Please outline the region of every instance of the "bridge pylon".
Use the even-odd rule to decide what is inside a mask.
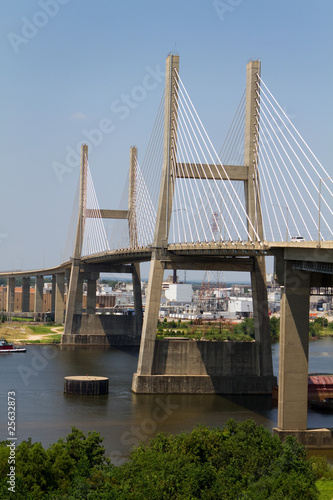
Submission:
[[[177,144],[177,113],[178,93],[176,89],[178,83],[179,61],[179,56],[175,55],[169,55],[166,62],[165,97],[164,136],[163,165],[153,248],[147,292],[146,307],[144,316],[137,375],[149,376],[153,374],[153,364],[155,345],[157,322],[159,313],[162,285],[165,268],[161,259],[162,254],[165,253],[168,241],[169,231],[172,209],[174,186],[174,180],[172,176],[172,172],[171,163],[176,156],[174,151]],[[135,381],[133,381],[133,389],[136,393]]]
[[[138,152],[136,147],[132,146],[130,149],[130,159],[129,182],[128,218],[129,228],[130,247],[134,248],[138,246],[138,235],[136,202],[137,182],[136,170],[137,160],[137,154]],[[136,332],[141,334],[143,321],[142,297],[141,292],[141,284],[140,263],[132,263],[132,278],[133,288],[134,304],[136,324]]]
[[[86,218],[98,217],[110,219],[127,219],[131,246],[137,246],[137,228],[135,204],[136,180],[136,166],[137,148],[131,146],[130,155],[130,178],[128,210],[101,210],[97,212],[87,207],[88,177],[88,146],[84,144],[81,148],[80,185],[79,196],[79,209],[74,250],[73,254],[66,304],[63,344],[86,344],[97,345],[101,344],[122,345],[139,345],[143,317],[142,308],[140,266],[137,262],[130,264],[114,264],[99,262],[89,262],[89,256],[82,255]],[[124,273],[132,274],[135,316],[106,316],[96,315],[96,284],[101,272]],[[87,308],[83,310],[83,282],[87,281]]]
[[[259,145],[259,107],[257,101],[259,98],[259,80],[261,69],[261,64],[259,60],[251,61],[247,64],[246,89],[245,138],[244,164],[248,169],[248,179],[244,182],[246,211],[248,216],[247,226],[249,234],[254,242],[258,237],[261,241],[264,239],[263,222],[260,192],[260,183],[258,163]],[[260,347],[260,353],[259,358],[261,375],[269,377],[273,375],[268,305],[266,275],[265,256],[253,257],[253,268],[251,272],[251,281],[253,304],[253,312],[255,331],[255,339]]]
[[[88,147],[85,143],[81,148],[80,178],[79,193],[79,208],[76,235],[69,285],[67,293],[66,311],[65,316],[64,334],[72,334],[74,327],[73,322],[75,313],[82,314],[83,277],[83,275],[80,271],[80,265],[82,248],[85,222],[86,196],[87,176],[88,154]]]
[[[177,139],[179,56],[169,55],[166,62],[163,166],[151,264],[137,373],[133,376],[132,391],[140,393],[168,392],[176,393],[271,393],[276,380],[273,374],[269,324],[265,262],[264,257],[251,256],[247,259],[241,259],[240,266],[247,265],[251,275],[253,296],[255,331],[255,343],[231,345],[201,341],[196,342],[164,340],[156,341],[156,333],[160,304],[164,269],[243,270],[245,267],[231,268],[232,253],[225,257],[220,255],[216,258],[211,254],[202,253],[197,257],[188,257],[187,262],[170,254],[168,250],[168,240],[176,178],[182,178],[182,163],[177,163]],[[251,61],[247,67],[245,126],[245,146],[244,165],[223,167],[224,172],[228,171],[228,180],[244,180],[245,204],[249,239],[253,242],[263,241],[263,226],[261,208],[258,163],[259,132],[257,124],[259,120],[257,103],[259,88],[260,61]],[[222,180],[220,166],[215,166],[215,170],[201,163],[197,165],[196,174],[189,174],[188,178],[196,178],[207,179],[207,171],[210,170],[211,179]]]

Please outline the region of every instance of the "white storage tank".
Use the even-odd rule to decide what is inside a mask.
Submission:
[[[165,290],[165,295],[168,300],[174,302],[187,303],[191,303],[193,294],[192,284],[184,283],[170,283],[169,288]]]
[[[253,313],[253,304],[252,299],[251,299],[244,297],[230,297],[228,304],[228,312],[241,315],[245,313],[250,314],[248,313]]]

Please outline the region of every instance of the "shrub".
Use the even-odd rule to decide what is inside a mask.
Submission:
[[[114,467],[105,456],[105,452],[100,435],[93,431],[86,436],[74,427],[65,440],[61,439],[46,450],[40,443],[32,443],[30,439],[19,444],[16,449],[16,486],[15,497],[19,500],[63,500],[68,499],[143,500],[236,499],[264,500],[268,499],[302,499],[315,500],[319,497],[315,482],[318,477],[325,478],[329,470],[323,460],[315,458],[307,460],[305,448],[290,436],[282,443],[277,436],[272,436],[270,431],[250,420],[238,423],[230,419],[222,428],[212,428],[197,426],[192,432],[175,435],[159,434],[152,439],[149,444],[143,444],[133,450],[127,463],[119,467]],[[9,498],[7,489],[8,453],[7,441],[0,442],[0,498]]]

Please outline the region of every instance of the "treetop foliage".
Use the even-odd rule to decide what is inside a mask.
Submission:
[[[230,419],[221,429],[198,426],[191,432],[177,435],[158,434],[147,444],[143,444],[132,450],[128,462],[118,467],[114,466],[106,456],[99,433],[91,432],[86,436],[74,426],[70,434],[45,450],[40,443],[32,443],[30,439],[19,444],[16,449],[16,475],[15,498],[22,500],[46,499],[51,500],[101,499],[140,500],[251,499],[256,500],[277,499],[317,499],[319,495],[314,482],[319,478],[332,479],[332,471],[324,460],[306,459],[306,449],[290,436],[283,443],[268,430],[250,420],[238,423]],[[7,481],[9,448],[4,440],[0,445],[0,498],[10,498]]]

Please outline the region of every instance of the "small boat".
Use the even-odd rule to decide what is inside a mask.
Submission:
[[[0,339],[0,353],[4,353],[21,352],[26,352],[26,348],[22,347],[15,346],[13,343],[9,343],[8,341],[4,339]]]
[[[310,401],[310,405],[312,409],[328,413],[333,413],[333,398],[326,398],[324,399],[319,401],[315,401],[315,400]]]

